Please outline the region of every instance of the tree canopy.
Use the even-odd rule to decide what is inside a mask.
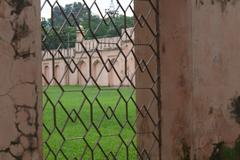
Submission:
[[[46,48],[51,49],[62,48],[75,47],[77,25],[81,25],[84,29],[85,39],[92,39],[96,37],[98,38],[103,37],[109,37],[120,36],[121,30],[124,28],[132,27],[134,23],[133,21],[133,17],[123,16],[125,15],[108,16],[103,19],[103,18],[98,15],[94,14],[85,6],[79,2],[73,2],[75,3],[65,5],[65,7],[59,6],[55,6],[52,11],[52,18],[48,19],[42,18],[41,25],[42,23],[42,33],[43,49]]]

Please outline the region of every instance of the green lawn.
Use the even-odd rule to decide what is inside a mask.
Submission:
[[[130,88],[126,88],[116,89],[103,87],[100,91],[95,87],[88,87],[84,89],[79,86],[64,86],[62,89],[55,87],[44,88],[43,100],[44,104],[44,124],[45,126],[43,130],[44,146],[44,155],[47,160],[55,160],[53,159],[61,160],[68,159],[99,160],[110,159],[125,160],[127,159],[132,160],[136,159],[136,138],[135,131],[136,109],[134,104],[135,98],[134,90]],[[46,99],[46,95],[49,97],[50,101]]]

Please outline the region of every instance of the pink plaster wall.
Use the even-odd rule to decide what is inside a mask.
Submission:
[[[233,98],[240,96],[240,51],[240,34],[239,30],[240,22],[240,3],[237,1],[221,2],[216,0],[212,2],[208,1],[204,1],[204,4],[192,4],[192,39],[193,69],[192,74],[193,78],[192,105],[192,121],[193,125],[192,129],[193,141],[193,153],[198,160],[204,160],[209,157],[213,150],[212,143],[218,143],[222,141],[229,145],[233,144],[240,134],[240,124],[237,123],[236,120],[231,113],[232,109],[231,103]]]
[[[231,113],[232,109],[232,99],[239,96],[240,86],[239,82],[240,78],[240,74],[239,70],[240,66],[240,56],[239,52],[240,48],[240,34],[239,30],[240,22],[240,4],[237,0],[233,1],[207,0],[160,0],[160,24],[161,36],[160,40],[161,48],[161,84],[162,106],[162,159],[180,160],[184,158],[188,158],[192,160],[206,160],[210,158],[214,148],[213,144],[223,141],[230,147],[238,137],[240,132],[240,126]]]
[[[240,23],[239,15],[240,5],[239,1],[201,0],[160,0],[160,22],[161,68],[162,122],[162,146],[161,150],[155,145],[152,153],[153,159],[159,159],[159,150],[163,160],[181,160],[186,156],[182,148],[186,147],[190,154],[190,160],[205,160],[209,158],[213,150],[213,144],[223,141],[230,145],[234,142],[239,135],[240,128],[235,115],[232,114],[232,99],[239,96],[240,85],[239,84],[240,74],[238,74],[240,66],[239,59],[240,59],[239,48],[240,36],[238,30]],[[0,127],[0,160],[9,160],[18,158],[26,160],[36,160],[41,159],[41,111],[40,106],[41,100],[40,55],[40,28],[39,13],[39,1],[25,1],[21,3],[12,0],[0,1]],[[152,131],[152,134],[144,134],[137,140],[139,144],[149,148],[153,139],[152,135],[160,131],[150,124],[149,117],[138,119],[138,131]],[[151,93],[143,92],[137,92],[138,104],[142,105],[148,102]],[[137,75],[143,81],[137,81],[137,87],[143,87],[147,88],[150,81],[144,72]],[[139,58],[147,59],[146,52],[150,50],[144,48],[137,48]],[[153,102],[153,109],[148,111],[158,122],[157,103]],[[136,42],[148,42],[150,34],[146,31],[141,35],[145,35],[145,39],[137,38]],[[157,63],[149,63],[150,71],[156,71]],[[147,7],[150,3],[142,2],[146,10],[141,10],[142,14],[147,13]],[[149,16],[153,27],[156,22],[154,16]],[[136,9],[140,14],[141,4]],[[139,28],[139,33],[147,28]]]
[[[136,110],[137,114],[137,144],[140,156],[139,159],[143,159],[160,160],[160,147],[161,141],[159,124],[160,124],[159,110],[160,112],[159,99],[154,95],[159,96],[158,91],[158,80],[159,76],[158,65],[158,55],[153,51],[157,51],[157,36],[156,36],[158,29],[156,23],[156,13],[151,5],[150,1],[146,1],[136,0],[135,3],[135,11],[137,16],[141,22],[141,26],[138,22],[135,30],[135,54],[137,58],[139,63],[135,63],[136,71],[136,98],[138,110]],[[152,2],[155,7],[157,6],[157,0],[152,0]],[[146,22],[142,20],[141,16],[147,19]]]
[[[56,80],[62,85],[87,85],[89,86],[94,85],[115,87],[124,86],[130,86],[131,82],[135,85],[135,73],[136,71],[135,66],[134,51],[132,42],[123,35],[122,37],[117,37],[103,38],[98,40],[108,44],[100,44],[100,47],[97,46],[96,40],[84,40],[79,32],[77,32],[77,42],[82,39],[82,45],[80,43],[76,43],[76,48],[64,49],[60,50],[65,57],[66,62],[55,49],[51,51],[54,56],[54,61],[48,50],[42,51],[43,56],[42,63],[42,71],[45,77],[42,81],[43,85],[46,85],[48,83],[51,85],[56,85]],[[53,75],[53,65],[56,71],[56,66],[59,66],[59,74]],[[49,69],[49,74],[44,73],[47,66]],[[83,77],[79,83],[79,77],[85,76],[85,80]],[[86,66],[82,67],[81,63],[84,63]],[[131,28],[129,28],[129,32],[134,30]],[[91,54],[91,62],[90,59],[88,53]],[[86,47],[87,53],[82,46]],[[116,45],[118,42],[120,49]],[[125,63],[127,63],[127,68],[125,68]],[[92,70],[90,75],[90,65]],[[98,48],[99,53],[95,52]],[[132,35],[132,39],[134,39],[134,35]],[[111,60],[112,64],[109,64]],[[66,79],[70,79],[67,82]]]
[[[0,1],[0,160],[7,160],[21,159],[28,160],[41,160],[41,107],[40,109],[41,101],[41,79],[40,40],[40,1],[33,1],[29,0],[25,1],[5,0]]]

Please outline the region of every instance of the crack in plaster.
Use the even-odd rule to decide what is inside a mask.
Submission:
[[[21,19],[22,14],[24,10],[25,9],[29,7],[32,8],[32,12],[34,10],[30,1],[28,0],[7,0],[8,5],[12,7],[13,9],[11,13],[11,14],[13,17],[13,18],[9,20],[11,25],[11,27],[14,32],[14,33],[11,44],[15,52],[15,59],[19,58],[23,58],[23,59],[27,58],[31,56],[35,57],[35,53],[31,52],[30,46],[29,45],[27,49],[25,48],[21,48],[24,42],[25,38],[28,38],[29,34],[31,33],[30,28],[27,23],[26,20],[27,19]],[[32,43],[34,43],[33,41]]]
[[[0,97],[8,97],[13,104],[15,119],[14,123],[17,133],[17,139],[14,135],[8,145],[3,147],[4,148],[0,148],[0,159],[14,159],[18,160],[25,159],[33,159],[40,156],[37,154],[39,148],[38,145],[39,138],[38,135],[39,126],[38,121],[39,116],[38,113],[38,99],[39,101],[38,92],[38,88],[35,80],[29,82],[22,82],[19,80],[15,85],[11,80],[11,86],[6,92],[1,94]],[[20,58],[25,59],[32,56],[34,59],[36,54],[31,51],[30,43],[26,46],[21,46],[24,40],[32,38],[30,27],[25,19],[26,13],[22,14],[26,10],[27,14],[31,13],[30,11],[34,10],[30,0],[5,0],[9,6],[4,9],[11,10],[11,17],[4,19],[8,19],[11,25],[12,30],[14,33],[10,44],[14,50],[15,54],[12,61],[10,72],[13,72],[13,65],[16,59]],[[19,104],[15,97],[21,99],[22,97],[18,97],[20,92],[12,93],[18,87],[27,87],[24,91],[33,96],[32,99],[34,99],[33,103],[29,101],[26,105],[24,104]],[[3,40],[0,36],[1,42]],[[30,90],[32,86],[33,90]],[[33,39],[31,42],[34,43]]]

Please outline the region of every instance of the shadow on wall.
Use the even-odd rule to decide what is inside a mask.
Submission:
[[[233,147],[230,146],[223,141],[215,144],[214,145],[213,151],[209,159],[210,160],[240,160],[240,135],[235,141]],[[234,118],[236,122],[236,123],[240,124],[240,96],[236,96],[231,100],[230,111],[233,119]]]

